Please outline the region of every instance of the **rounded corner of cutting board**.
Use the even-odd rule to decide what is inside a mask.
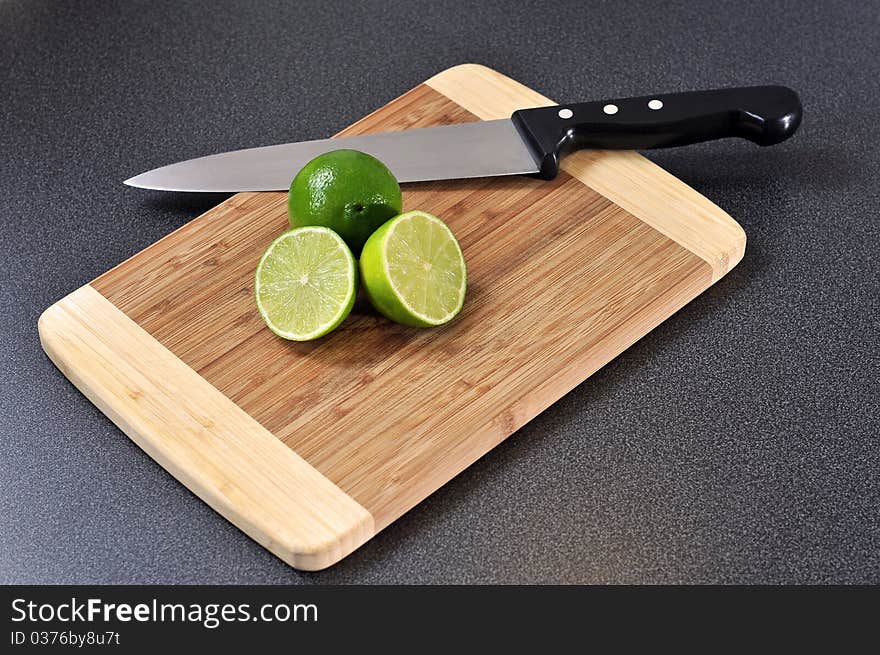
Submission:
[[[265,429],[259,423],[169,351],[90,285],[84,286],[47,308],[37,321],[42,348],[61,372],[135,443],[190,490],[260,544],[298,570],[318,570],[333,565],[375,535],[373,515]]]
[[[453,78],[461,76],[466,77],[482,75],[504,77],[502,78],[510,79],[497,71],[483,64],[472,62],[465,62],[445,69],[437,73],[424,82],[430,85],[439,81],[444,81],[448,78]]]
[[[37,321],[37,328],[41,346],[48,357],[56,366],[60,370],[64,372],[63,364],[64,358],[56,343],[56,333],[51,326],[54,314],[61,311],[60,306],[62,301],[58,301],[50,306],[42,312]]]

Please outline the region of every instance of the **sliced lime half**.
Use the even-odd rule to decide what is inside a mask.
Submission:
[[[438,326],[450,321],[461,311],[464,302],[467,284],[466,266],[461,249],[453,233],[441,219],[422,211],[411,211],[399,215],[384,224],[370,236],[365,245],[360,260],[360,269],[366,291],[375,308],[390,319],[403,324],[420,327]]]
[[[348,315],[355,301],[357,286],[357,267],[351,252],[340,236],[329,228],[312,226],[293,229],[275,239],[260,259],[255,275],[255,295],[259,312],[269,328],[277,335],[288,340],[307,341],[323,336],[337,327]]]

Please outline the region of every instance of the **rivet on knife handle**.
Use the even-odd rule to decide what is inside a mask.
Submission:
[[[539,176],[550,180],[558,174],[560,158],[567,153],[584,148],[613,149],[649,149],[670,147],[729,137],[741,137],[763,146],[779,143],[794,134],[801,122],[802,110],[798,95],[791,89],[781,86],[756,86],[748,87],[654,95],[640,97],[519,110],[512,115],[512,121],[530,148],[540,168]]]

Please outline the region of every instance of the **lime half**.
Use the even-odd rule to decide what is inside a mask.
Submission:
[[[406,325],[421,327],[437,326],[448,322],[460,312],[465,298],[467,282],[466,266],[461,249],[453,233],[439,218],[422,211],[409,211],[389,220],[368,238],[361,255],[360,268],[364,286],[374,307],[387,318]]]
[[[326,227],[304,227],[291,230],[276,238],[262,256],[256,271],[255,282],[256,302],[260,313],[269,328],[277,335],[289,340],[306,341],[321,337],[336,328],[348,315],[355,301],[357,286],[357,274],[355,261],[348,247],[339,235]]]

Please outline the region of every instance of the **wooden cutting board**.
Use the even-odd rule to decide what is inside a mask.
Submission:
[[[725,274],[743,255],[746,234],[730,217],[691,188],[634,152],[592,151],[568,156],[559,177],[549,183],[524,176],[404,185],[404,208],[421,208],[443,217],[459,238],[469,267],[469,290],[463,313],[447,327],[425,331],[392,324],[361,303],[338,331],[314,343],[283,342],[264,327],[253,301],[253,274],[262,251],[287,226],[285,193],[239,193],[51,306],[38,321],[43,348],[60,370],[140,447],[221,514],[293,567],[320,570],[344,557],[471,464]],[[554,103],[514,81],[480,65],[461,65],[441,73],[340,133],[356,134],[508,117],[515,109]]]

